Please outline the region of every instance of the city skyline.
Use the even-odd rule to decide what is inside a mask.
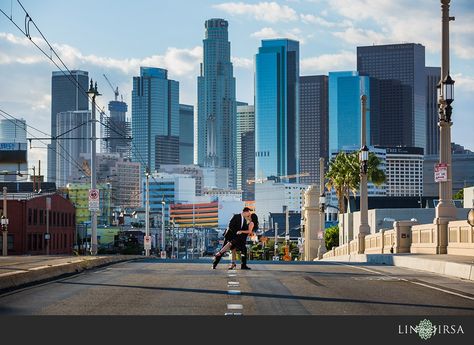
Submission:
[[[439,4],[426,1],[415,4],[404,2],[393,3],[381,1],[367,9],[366,1],[321,1],[239,2],[205,1],[189,4],[190,11],[181,12],[180,1],[167,6],[161,21],[154,21],[141,40],[132,41],[130,30],[135,22],[124,15],[146,8],[149,13],[156,5],[145,1],[113,7],[108,1],[93,6],[88,25],[77,19],[89,6],[74,7],[75,17],[60,16],[61,13],[72,13],[69,9],[74,3],[65,4],[53,1],[38,3],[28,1],[24,3],[31,16],[70,68],[89,71],[89,76],[98,82],[102,96],[97,98],[99,106],[106,106],[113,97],[113,91],[100,74],[106,73],[130,107],[132,76],[137,75],[140,66],[169,68],[171,79],[179,80],[181,88],[180,102],[195,105],[197,101],[195,80],[199,73],[199,64],[202,60],[202,27],[205,20],[214,17],[225,18],[230,24],[229,39],[232,46],[231,52],[237,83],[237,99],[253,104],[253,81],[254,57],[262,39],[280,37],[298,39],[301,44],[301,75],[327,74],[331,71],[356,70],[356,47],[364,45],[409,42],[426,45],[426,66],[440,66],[440,49]],[[0,85],[0,102],[2,109],[19,118],[25,118],[27,123],[47,132],[51,114],[50,75],[56,68],[3,16],[0,31],[0,47],[4,53],[0,55],[0,72],[8,82]],[[465,125],[471,113],[468,95],[474,88],[474,67],[468,64],[474,56],[471,42],[474,31],[470,24],[474,16],[473,6],[466,1],[452,1],[451,12],[457,19],[451,26],[452,37],[451,74],[456,82],[456,98],[453,104],[453,141],[474,150],[474,139],[469,133],[470,127]],[[46,149],[31,149],[29,155],[31,161],[46,160]],[[160,29],[173,23],[179,14],[180,27],[153,38]],[[104,8],[110,8],[110,19],[103,17]],[[4,4],[1,9],[10,14],[10,4]],[[21,18],[19,10],[13,7],[14,18]],[[118,18],[124,20],[120,27],[113,22]],[[68,30],[57,30],[66,21]],[[35,39],[40,35],[32,31],[31,35]],[[100,16],[101,25],[95,24]],[[114,29],[119,30],[116,38]],[[55,16],[55,22],[48,19]]]

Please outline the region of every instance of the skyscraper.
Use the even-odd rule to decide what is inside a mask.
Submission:
[[[367,104],[370,104],[370,79],[366,76],[361,76],[355,71],[350,71],[346,72],[329,72],[329,155],[337,152],[348,146],[355,146],[360,147],[361,139],[361,95],[367,95]],[[370,138],[370,131],[371,113],[368,108],[366,112],[367,134],[367,145],[371,145]]]
[[[300,177],[300,183],[313,184],[318,184],[320,179],[319,166],[319,158],[324,158],[327,162],[328,156],[328,77],[324,75],[316,76],[300,76],[300,169],[301,173],[308,173],[309,175]]]
[[[357,69],[360,75],[368,76],[382,81],[379,87],[380,96],[379,125],[379,131],[378,140],[372,144],[386,146],[397,146],[420,147],[426,150],[426,87],[425,64],[425,48],[422,44],[409,43],[405,44],[395,44],[372,46],[357,47]]]
[[[90,155],[91,151],[91,143],[89,138],[91,137],[91,126],[87,125],[80,125],[89,122],[92,118],[90,110],[84,111],[68,111],[56,113],[56,119],[57,123],[56,127],[59,133],[69,132],[59,138],[57,142],[56,169],[56,186],[65,186],[69,183],[78,178],[83,172],[81,171],[82,167],[81,162],[77,157]],[[71,138],[85,138],[83,140]]]
[[[427,122],[426,127],[426,140],[427,142],[425,154],[428,155],[432,155],[439,154],[440,142],[440,133],[438,123],[439,116],[437,95],[438,91],[437,86],[440,80],[441,70],[439,67],[425,67],[426,75],[426,118]]]
[[[215,168],[229,168],[229,187],[235,188],[236,182],[236,150],[235,146],[236,128],[236,104],[235,79],[233,75],[233,66],[231,62],[230,45],[228,38],[228,21],[221,19],[210,19],[205,22],[206,33],[203,42],[203,62],[200,67],[200,75],[198,79],[198,107],[195,127],[196,131],[195,140],[195,163],[203,166]]]
[[[70,75],[59,71],[52,72],[51,95],[51,135],[54,137],[62,133],[57,130],[57,114],[61,112],[72,111],[83,111],[89,109],[88,97],[86,93],[89,87],[89,83],[88,72],[79,70],[72,70]],[[56,160],[57,162],[56,152],[57,146],[54,140],[48,146],[48,181],[52,182],[56,182]]]
[[[249,182],[247,180],[255,180],[255,131],[248,131],[241,134],[241,145],[242,151],[240,164],[242,170],[241,174],[241,178],[242,200],[246,201],[250,201],[255,200],[255,183]]]
[[[0,143],[22,143],[27,144],[26,133],[27,128],[25,119],[0,119]]]
[[[287,39],[274,39],[270,40],[263,40],[256,57],[255,90],[255,137],[256,153],[255,172],[257,179],[273,176],[280,176],[291,175],[299,173],[299,42]]]
[[[140,67],[140,76],[133,77],[132,102],[132,144],[134,149],[132,152],[132,161],[141,163],[152,172],[156,170],[160,164],[179,164],[179,133],[180,129],[179,118],[179,83],[173,80],[169,80],[167,76],[167,70],[159,68]]]
[[[244,133],[250,132],[254,132],[255,128],[255,110],[253,105],[238,105],[237,108],[237,132],[236,139],[237,161],[237,189],[243,189],[245,182],[243,179],[242,174],[244,173],[243,168],[242,161],[244,152],[253,156],[255,156],[255,148],[246,144],[244,149],[243,137]],[[254,170],[254,167],[251,169]]]
[[[104,135],[107,139],[103,141],[104,152],[109,153],[118,153],[125,158],[130,158],[131,152],[131,141],[128,139],[131,135],[131,124],[126,118],[126,113],[128,108],[126,103],[122,101],[118,101],[110,101],[108,105],[110,116],[104,119],[103,120],[106,126],[104,126]]]
[[[193,163],[194,137],[194,107],[191,105],[180,104],[179,108],[180,118],[179,148],[179,164],[186,165],[194,164]]]

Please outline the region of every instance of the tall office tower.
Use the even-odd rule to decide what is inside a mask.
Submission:
[[[357,47],[357,69],[360,74],[381,80],[379,87],[380,107],[378,115],[379,128],[378,139],[373,145],[420,147],[426,150],[426,87],[425,64],[425,47],[420,44],[409,43],[405,44],[396,44],[372,46]]]
[[[255,172],[257,179],[266,178],[270,176],[283,176],[299,174],[299,42],[287,39],[262,40],[262,45],[256,55],[255,90],[255,135],[256,155]],[[294,177],[290,181],[295,181]]]
[[[324,75],[300,77],[300,170],[303,175],[300,179],[300,183],[313,184],[319,184],[320,175],[319,162],[319,158],[324,158],[327,164],[328,156],[328,77]],[[305,177],[304,173],[310,174]]]
[[[243,189],[245,181],[243,178],[244,173],[242,164],[243,158],[244,153],[255,155],[255,148],[244,144],[243,142],[243,137],[244,133],[250,132],[254,132],[255,128],[255,110],[253,105],[249,105],[237,105],[237,132],[236,139],[237,161],[237,189]],[[245,149],[243,149],[244,145],[245,145]],[[251,152],[245,152],[249,150]],[[251,168],[254,170],[254,167]]]
[[[366,76],[360,76],[357,71],[348,71],[346,72],[329,72],[329,154],[331,155],[338,152],[347,146],[355,146],[360,147],[361,141],[361,95],[367,95],[367,108],[370,103],[370,79]],[[367,146],[371,145],[370,135],[371,111],[367,109],[366,114],[366,130]]]
[[[22,143],[27,144],[26,133],[27,128],[25,119],[0,119],[0,143]]]
[[[241,145],[242,151],[240,164],[242,169],[241,177],[242,191],[242,200],[247,201],[251,201],[255,200],[255,183],[248,180],[255,180],[255,131],[248,131],[241,134]]]
[[[89,88],[89,83],[88,72],[79,70],[72,70],[70,74],[65,74],[60,71],[56,71],[52,72],[51,94],[51,136],[54,137],[61,134],[57,129],[57,114],[61,112],[72,111],[84,111],[89,109],[89,104],[88,97],[86,93]],[[57,143],[53,140],[48,146],[48,182],[56,182]]]
[[[56,114],[56,128],[59,133],[69,132],[61,137],[57,141],[56,170],[56,186],[65,186],[82,175],[82,160],[77,158],[82,155],[88,156],[91,152],[91,144],[90,140],[91,134],[91,126],[87,125],[80,125],[92,120],[91,111],[88,110],[84,111],[72,111],[60,112]],[[74,138],[85,138],[83,139],[76,139]]]
[[[118,153],[125,158],[130,158],[131,154],[131,140],[127,139],[131,137],[131,123],[127,120],[126,115],[128,108],[126,103],[122,101],[110,101],[108,105],[109,115],[110,116],[103,119],[105,126],[102,126],[104,133],[105,140],[103,140],[103,148],[105,153]]]
[[[179,83],[173,80],[169,80],[167,76],[167,70],[159,68],[140,67],[140,76],[133,78],[132,101],[132,161],[142,163],[142,168],[153,172],[158,169],[160,164],[179,164],[179,158]]]
[[[180,123],[179,144],[179,164],[184,165],[189,165],[193,164],[194,138],[194,107],[191,105],[179,104]]]
[[[437,86],[441,77],[441,69],[438,67],[425,67],[426,75],[426,121],[427,119],[426,128],[426,148],[425,155],[432,155],[439,154],[440,142],[440,133],[438,125],[439,116],[438,103],[438,91]]]
[[[230,45],[228,38],[228,21],[221,19],[210,19],[205,22],[206,33],[203,42],[203,62],[200,67],[200,75],[198,79],[198,107],[195,128],[196,132],[195,139],[195,163],[202,166],[214,168],[227,168],[229,172],[229,187],[235,188],[236,182],[236,150],[235,146],[236,126],[236,102],[235,79],[233,75],[233,66],[231,62]]]

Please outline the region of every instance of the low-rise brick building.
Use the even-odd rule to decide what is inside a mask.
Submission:
[[[27,193],[12,193],[7,195],[7,218],[9,219],[8,232],[8,255],[41,254],[46,254],[46,242],[45,235],[47,232],[47,198],[51,198],[51,207],[49,211],[50,254],[72,254],[75,232],[75,209],[73,205],[69,200],[58,194],[48,194],[42,195]],[[0,201],[0,214],[3,214],[3,203]],[[2,240],[0,235],[0,249]]]

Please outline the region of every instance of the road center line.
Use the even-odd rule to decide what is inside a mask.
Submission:
[[[464,295],[460,293],[458,293],[437,287],[424,283],[416,282],[403,278],[390,275],[380,272],[369,269],[364,267],[360,267],[342,263],[336,263],[336,264],[349,267],[355,268],[388,277],[394,279],[398,279],[401,281],[403,281],[428,288],[446,293],[467,299],[472,300],[474,300],[474,298],[469,296]]]

